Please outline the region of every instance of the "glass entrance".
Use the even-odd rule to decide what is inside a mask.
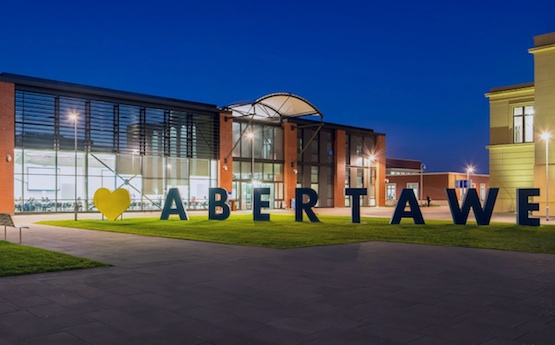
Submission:
[[[239,209],[244,210],[248,210],[252,209],[252,182],[240,182],[238,181],[233,183],[233,189],[232,194],[234,198],[238,201]],[[263,201],[269,201],[269,207],[274,208],[279,207],[281,200],[276,200],[276,188],[275,183],[259,182],[255,184],[255,188],[270,188],[270,194],[261,196]]]

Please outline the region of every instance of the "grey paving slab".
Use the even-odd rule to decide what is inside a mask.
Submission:
[[[66,332],[61,332],[59,333],[51,334],[44,336],[28,339],[26,340],[29,344],[34,345],[84,345],[88,343],[83,340],[78,338]]]
[[[44,305],[34,306],[26,309],[28,311],[47,323],[52,325],[59,329],[92,322],[94,320],[85,316],[82,311],[76,311],[54,303]]]
[[[103,344],[138,344],[143,345],[150,344],[135,335],[126,333],[122,331],[100,322],[94,322],[92,323],[66,328],[65,331],[70,334],[84,341],[88,344],[100,345]]]
[[[383,339],[349,330],[339,329],[331,327],[323,331],[312,334],[304,341],[300,344],[307,345],[318,345],[322,344],[331,345],[352,345],[365,344],[369,345],[380,344],[384,344],[385,340]]]
[[[424,246],[376,242],[285,250],[245,247],[32,225],[25,237],[26,244],[107,262],[112,267],[0,278],[0,344],[237,344],[551,344],[555,336],[555,297],[553,282],[555,274],[555,256],[460,248]]]
[[[0,324],[9,332],[23,339],[31,337],[49,334],[56,330],[57,327],[43,320],[39,317],[24,309],[13,312],[0,314]]]

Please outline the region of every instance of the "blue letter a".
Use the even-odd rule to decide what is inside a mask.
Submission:
[[[390,221],[390,224],[400,224],[401,218],[413,218],[415,224],[425,224],[423,217],[414,193],[414,189],[403,189],[400,196],[398,201],[393,215]],[[404,211],[407,202],[409,203],[410,211]]]
[[[484,209],[482,209],[481,205],[476,189],[472,188],[468,190],[463,202],[462,209],[459,206],[458,200],[455,189],[446,188],[446,192],[451,213],[454,224],[462,225],[466,224],[471,207],[473,209],[477,225],[489,225],[499,188],[493,188],[489,189],[486,197]]]
[[[183,203],[180,196],[178,188],[170,188],[167,195],[161,215],[160,220],[168,220],[170,214],[178,214],[181,220],[188,220],[187,214],[183,206]],[[175,201],[176,208],[170,208]]]

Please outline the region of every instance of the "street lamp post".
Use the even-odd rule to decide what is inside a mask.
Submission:
[[[375,184],[372,186],[372,164],[376,159],[375,155],[373,154],[368,157],[369,161],[369,188],[371,185],[373,189],[373,191],[372,195],[375,199]],[[371,204],[371,197],[369,197],[369,206],[373,206]]]
[[[78,167],[77,158],[77,125],[78,115],[75,111],[70,114],[70,120],[71,118],[74,122],[74,220],[77,221],[78,219],[78,210],[77,183],[78,179],[77,178],[77,171]]]
[[[254,185],[255,181],[254,174],[254,128],[251,127],[251,132],[247,134],[247,137],[251,139],[251,209],[255,208],[254,207],[254,203],[253,205],[254,199]]]
[[[426,168],[426,165],[422,163],[421,162],[420,171],[420,205],[423,205],[423,173]]]
[[[470,174],[473,173],[474,169],[474,167],[472,166],[468,166],[466,171],[467,173],[467,183],[468,183],[465,194],[465,199],[468,194],[468,192],[471,186]]]
[[[546,187],[546,221],[549,221],[549,172],[548,151],[548,145],[550,137],[550,133],[546,132],[545,132],[541,134],[541,138],[545,141],[545,147],[546,155],[545,160],[546,160],[545,164],[546,170],[546,181],[545,179]]]

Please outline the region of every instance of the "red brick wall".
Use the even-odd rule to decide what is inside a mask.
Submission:
[[[232,191],[232,174],[233,160],[231,151],[233,147],[232,127],[233,121],[230,113],[220,113],[220,150],[219,155],[220,159],[218,163],[219,168],[218,181],[218,186],[225,189],[229,192]]]
[[[15,106],[15,85],[11,83],[0,82],[0,133],[3,133],[0,137],[0,212],[14,214],[14,140],[15,126],[14,122]]]
[[[287,208],[291,208],[291,199],[295,197],[295,190],[297,182],[297,176],[294,169],[297,169],[297,125],[286,122],[282,124],[284,136],[284,194],[285,204]]]
[[[345,186],[346,164],[346,134],[344,130],[336,130],[335,133],[334,151],[335,163],[334,194],[334,207],[345,207],[345,199],[344,192]]]
[[[447,197],[446,198],[445,188],[455,188],[455,180],[466,180],[466,173],[425,173],[423,176],[423,199],[426,200],[427,195],[432,199],[432,203],[440,201],[446,201]],[[419,173],[414,175],[389,175],[387,178],[390,183],[396,183],[396,198],[398,198],[403,188],[407,188],[407,183],[418,183],[420,187],[420,177]],[[471,175],[470,177],[479,195],[480,195],[480,184],[484,183],[486,186],[486,193],[489,186],[489,175]],[[457,189],[457,194],[460,198],[460,189]]]

